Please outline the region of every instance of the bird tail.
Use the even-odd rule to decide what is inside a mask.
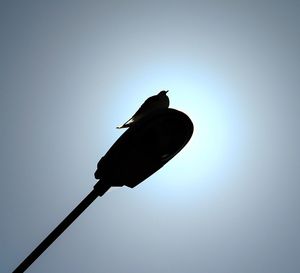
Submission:
[[[121,125],[123,126],[119,126],[115,127],[118,129],[127,128],[129,127],[129,125],[125,123],[126,124]]]
[[[131,118],[127,121],[121,126],[115,127],[118,129],[131,127],[129,126],[135,121],[133,120],[135,119]]]

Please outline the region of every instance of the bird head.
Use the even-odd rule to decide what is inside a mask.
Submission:
[[[161,96],[167,95],[165,94],[170,90],[163,90],[161,91],[160,91],[158,95]]]

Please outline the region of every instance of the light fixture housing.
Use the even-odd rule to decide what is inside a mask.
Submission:
[[[94,187],[101,197],[111,186],[126,186],[133,188],[158,170],[177,154],[189,141],[193,133],[193,124],[189,117],[184,113],[175,109],[167,108],[155,112],[145,117],[125,131],[98,163],[94,176],[100,181]]]

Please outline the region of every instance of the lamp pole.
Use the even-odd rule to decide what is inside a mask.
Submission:
[[[35,248],[20,264],[12,273],[22,273],[50,246],[80,215],[98,196],[101,196],[111,187],[103,183],[99,182],[97,189],[95,188],[83,199],[55,229]]]

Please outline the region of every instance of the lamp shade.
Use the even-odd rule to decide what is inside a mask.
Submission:
[[[179,152],[189,141],[193,133],[193,123],[187,115],[177,110],[168,108],[157,111],[152,114],[147,116],[126,130],[97,164],[97,169],[95,173],[95,178],[100,180],[98,185],[107,185],[107,187],[116,186],[127,186],[133,188],[158,170]]]

